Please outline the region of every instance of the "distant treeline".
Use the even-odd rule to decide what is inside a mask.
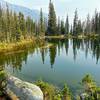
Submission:
[[[60,20],[60,17],[56,18],[56,15],[53,4],[51,1],[52,0],[50,0],[49,7],[49,11],[48,26],[47,31],[48,35],[54,35],[61,34],[59,35],[64,34],[62,35],[70,34],[74,36],[81,35],[92,35],[90,34],[96,35],[94,34],[99,35],[100,33],[100,13],[95,10],[95,13],[92,17],[91,19],[89,14],[88,14],[86,19],[87,20],[83,21],[78,18],[78,13],[76,8],[75,12],[73,22],[70,26],[69,22],[69,18],[67,14],[66,20],[64,23],[64,20]]]
[[[54,35],[65,35],[70,34],[74,36],[83,35],[99,35],[100,33],[100,13],[95,10],[95,13],[93,17],[91,19],[89,14],[87,15],[87,19],[84,21],[80,20],[78,17],[77,8],[75,11],[75,15],[73,21],[73,22],[70,26],[69,22],[69,18],[67,14],[66,21],[60,19],[60,17],[57,18],[53,3],[52,4],[51,0],[50,0],[49,7],[49,11],[48,18],[45,18],[43,14],[42,9],[40,11],[40,19],[38,20],[37,21],[29,17],[24,16],[21,12],[17,13],[8,8],[8,4],[4,9],[0,4],[0,41],[3,42],[8,42],[19,41],[20,39],[24,39],[28,37],[37,36]]]
[[[22,12],[17,13],[13,11],[10,9],[9,8],[7,4],[6,8],[3,8],[0,4],[0,41],[3,42],[11,42],[18,41],[22,39],[24,39],[28,37],[33,37],[35,35],[39,35],[40,31],[41,30],[44,34],[45,27],[40,26],[40,24],[44,24],[42,25],[45,26],[44,23],[40,23],[40,21],[38,22],[33,21],[33,19],[29,17],[25,17],[24,14],[20,13]],[[42,15],[42,10],[41,12],[41,17]]]

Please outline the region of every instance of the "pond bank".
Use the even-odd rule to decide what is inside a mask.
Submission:
[[[0,43],[0,54],[9,54],[22,52],[27,49],[32,47],[43,46],[46,44],[44,39],[37,38],[33,38],[31,39],[27,39],[16,42],[10,43]]]
[[[30,45],[30,44],[34,43],[34,40],[22,40],[22,41],[11,43],[0,43],[0,53],[12,52],[15,51],[22,50],[29,47]]]
[[[50,39],[75,39],[73,38],[80,39],[98,39],[100,36],[96,34],[92,34],[91,36],[91,34],[87,35],[78,35],[74,36],[69,34],[67,35],[61,35],[55,36],[57,35],[53,36],[45,36],[45,38]]]
[[[9,54],[14,52],[14,53],[18,52],[22,52],[22,51],[31,47],[35,47],[40,46],[42,48],[47,48],[53,45],[51,44],[46,44],[45,38],[46,39],[68,39],[72,38],[83,39],[90,38],[88,36],[84,36],[80,35],[76,37],[77,36],[68,35],[66,36],[63,35],[59,36],[51,36],[39,37],[35,37],[31,39],[25,39],[17,42],[7,43],[0,43],[0,54]],[[95,39],[97,37],[99,38],[99,36],[95,36],[90,36],[91,40],[92,38]]]

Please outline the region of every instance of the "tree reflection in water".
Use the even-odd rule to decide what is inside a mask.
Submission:
[[[69,51],[69,47],[71,47],[73,51],[73,59],[76,60],[78,55],[78,51],[80,50],[84,51],[85,55],[85,59],[86,58],[88,57],[88,53],[91,53],[91,57],[95,58],[96,59],[96,63],[98,63],[98,61],[100,58],[100,39],[79,39],[76,38],[72,39],[46,39],[47,42],[48,40],[48,42],[53,44],[54,45],[48,48],[42,48],[36,49],[38,48],[33,49],[35,48],[32,48],[28,50],[23,51],[18,53],[14,53],[6,55],[0,55],[0,66],[4,65],[13,67],[13,72],[14,70],[14,69],[20,71],[21,71],[22,65],[23,63],[27,63],[27,59],[29,54],[34,54],[35,51],[37,51],[37,55],[40,51],[41,55],[41,59],[43,63],[44,65],[45,63],[45,62],[47,54],[49,54],[50,60],[50,64],[52,69],[54,67],[52,66],[56,63],[55,62],[57,55],[59,56],[63,53],[63,49],[65,49],[66,53],[66,57],[67,56]]]

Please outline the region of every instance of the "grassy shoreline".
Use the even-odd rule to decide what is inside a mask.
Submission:
[[[57,36],[51,36],[39,37],[35,37],[31,39],[25,39],[17,42],[7,43],[0,43],[0,54],[2,54],[9,53],[7,54],[14,52],[14,53],[18,52],[22,52],[22,51],[31,47],[34,47],[41,46],[39,47],[43,46],[44,48],[52,45],[50,44],[49,43],[46,47],[45,45],[46,41],[45,43],[45,39],[75,39],[73,38],[78,39],[99,39],[100,37],[97,35],[91,35],[87,36],[81,35],[75,36],[69,35],[63,36],[65,35],[61,35]]]
[[[71,39],[75,38],[80,39],[88,39],[86,38],[91,39],[93,38],[94,39],[98,38],[96,39],[100,38],[100,36],[95,34],[89,35],[80,35],[74,36],[69,34],[67,35],[61,35],[55,36],[57,35],[53,36],[45,36],[45,38],[50,39]]]
[[[30,40],[25,40],[21,41],[13,43],[0,43],[0,53],[12,52],[15,51],[15,52],[21,50],[25,49],[26,48],[28,47],[26,46],[30,44],[34,41]]]
[[[45,45],[45,41],[43,39],[35,38],[33,39],[25,39],[17,42],[9,43],[0,43],[0,54],[7,54],[5,53],[9,54],[15,52],[13,53],[20,52],[21,52],[29,48],[33,47],[42,46],[43,45],[44,46]]]

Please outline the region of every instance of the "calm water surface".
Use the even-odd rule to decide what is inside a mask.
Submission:
[[[5,68],[8,73],[10,73],[15,76],[26,81],[32,82],[36,80],[41,78],[45,81],[51,83],[55,84],[53,85],[62,86],[66,82],[72,91],[76,91],[82,86],[78,83],[80,83],[82,78],[87,74],[91,74],[99,86],[100,84],[100,40],[83,40],[75,39],[71,40],[65,39],[67,40],[61,39],[63,40],[55,39],[49,39],[45,41],[47,41],[53,44],[53,46],[48,48],[39,48],[28,50],[25,51],[17,54],[14,54],[3,56],[0,57],[0,63],[1,65],[5,65]]]

